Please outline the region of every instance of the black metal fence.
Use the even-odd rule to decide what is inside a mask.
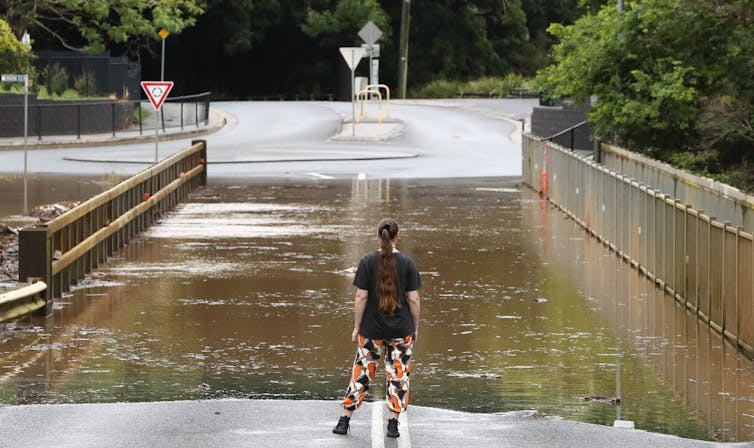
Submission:
[[[123,57],[113,57],[104,53],[92,53],[49,51],[42,51],[35,54],[20,54],[8,52],[0,52],[0,73],[10,73],[29,74],[31,91],[49,98],[96,97],[135,100],[140,97],[141,66]],[[5,92],[10,89],[5,87]]]
[[[127,134],[141,134],[156,127],[161,128],[164,133],[170,129],[207,126],[209,122],[210,92],[166,99],[158,116],[148,101],[143,100],[125,101],[114,100],[66,101],[39,100],[33,95],[29,95],[28,116],[28,136],[38,140],[52,136],[78,136],[96,134],[112,134],[112,136]],[[0,137],[12,138],[24,136],[24,114],[23,95],[13,94],[0,94]]]

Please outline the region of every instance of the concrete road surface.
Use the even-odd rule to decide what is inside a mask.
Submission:
[[[475,414],[414,406],[402,415],[399,439],[385,438],[386,413],[383,402],[365,404],[351,419],[351,431],[345,436],[333,434],[332,429],[339,416],[338,403],[329,401],[253,400],[233,400],[218,401],[12,406],[0,408],[0,447],[27,448],[148,447],[250,447],[259,448],[302,447],[430,447],[434,448],[471,446],[475,448],[510,447],[639,448],[643,447],[684,448],[726,446],[752,446],[752,444],[718,444],[638,431],[533,416],[531,412],[518,412],[501,414]]]
[[[205,137],[208,142],[208,175],[219,177],[242,177],[349,178],[364,172],[368,178],[418,178],[516,176],[521,175],[520,118],[527,117],[537,100],[448,101],[438,101],[394,103],[391,108],[391,124],[357,126],[357,138],[350,139],[343,122],[350,119],[350,103],[328,102],[247,102],[213,103],[213,107],[227,116],[229,124],[219,132]],[[29,168],[31,173],[106,174],[129,175],[145,169],[154,161],[155,145],[151,142],[137,144],[29,150]],[[0,173],[23,173],[23,150],[0,150]],[[159,142],[160,159],[189,145],[189,139]]]

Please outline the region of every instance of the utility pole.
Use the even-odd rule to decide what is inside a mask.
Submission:
[[[408,61],[409,32],[410,12],[410,4],[411,0],[403,0],[402,4],[401,25],[399,50],[400,52],[398,82],[398,97],[402,99],[406,98],[407,71]]]

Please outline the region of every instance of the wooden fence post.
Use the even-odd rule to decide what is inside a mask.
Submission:
[[[52,282],[52,262],[51,241],[48,235],[48,229],[45,227],[32,227],[21,229],[19,233],[19,281],[24,282],[31,282],[32,279],[38,279],[43,281],[47,284],[47,288],[41,295],[47,304],[39,310],[39,313],[45,316],[50,316],[53,311],[53,299],[54,295],[51,289],[55,287]]]

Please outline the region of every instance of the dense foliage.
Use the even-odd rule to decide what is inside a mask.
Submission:
[[[382,29],[380,68],[381,81],[396,87],[402,0],[121,0],[114,2],[103,0],[7,0],[0,3],[0,16],[6,17],[17,38],[27,29],[32,35],[35,49],[79,48],[90,50],[106,50],[117,56],[127,54],[142,63],[144,78],[159,75],[160,43],[156,33],[162,26],[172,32],[166,43],[166,77],[176,81],[176,93],[212,90],[219,97],[243,98],[255,94],[283,93],[288,94],[336,93],[347,85],[348,73],[336,48],[362,44],[356,33],[370,19]],[[408,94],[436,80],[466,81],[487,77],[503,77],[512,73],[531,76],[548,62],[548,50],[555,39],[545,32],[551,22],[571,23],[582,14],[598,6],[603,0],[412,0],[408,73]],[[369,68],[362,62],[358,75],[365,75]]]
[[[631,149],[647,152],[686,168],[750,189],[754,186],[754,170],[750,167],[754,160],[754,80],[750,74],[754,63],[754,2],[746,0],[635,0],[627,2],[625,11],[619,14],[614,6],[607,7],[594,14],[583,16],[572,27],[554,23],[548,30],[560,41],[554,48],[555,64],[541,71],[537,79],[538,85],[551,96],[570,96],[579,101],[596,99],[589,117],[598,135]]]
[[[203,12],[201,1],[190,0],[120,0],[116,1],[100,0],[5,0],[0,6],[0,15],[6,18],[17,37],[27,31],[34,34],[36,39],[54,39],[58,45],[68,49],[103,51],[111,49],[116,45],[129,51],[134,55],[145,46],[146,40],[154,39],[158,30],[165,28],[176,33],[194,24],[197,16]]]

